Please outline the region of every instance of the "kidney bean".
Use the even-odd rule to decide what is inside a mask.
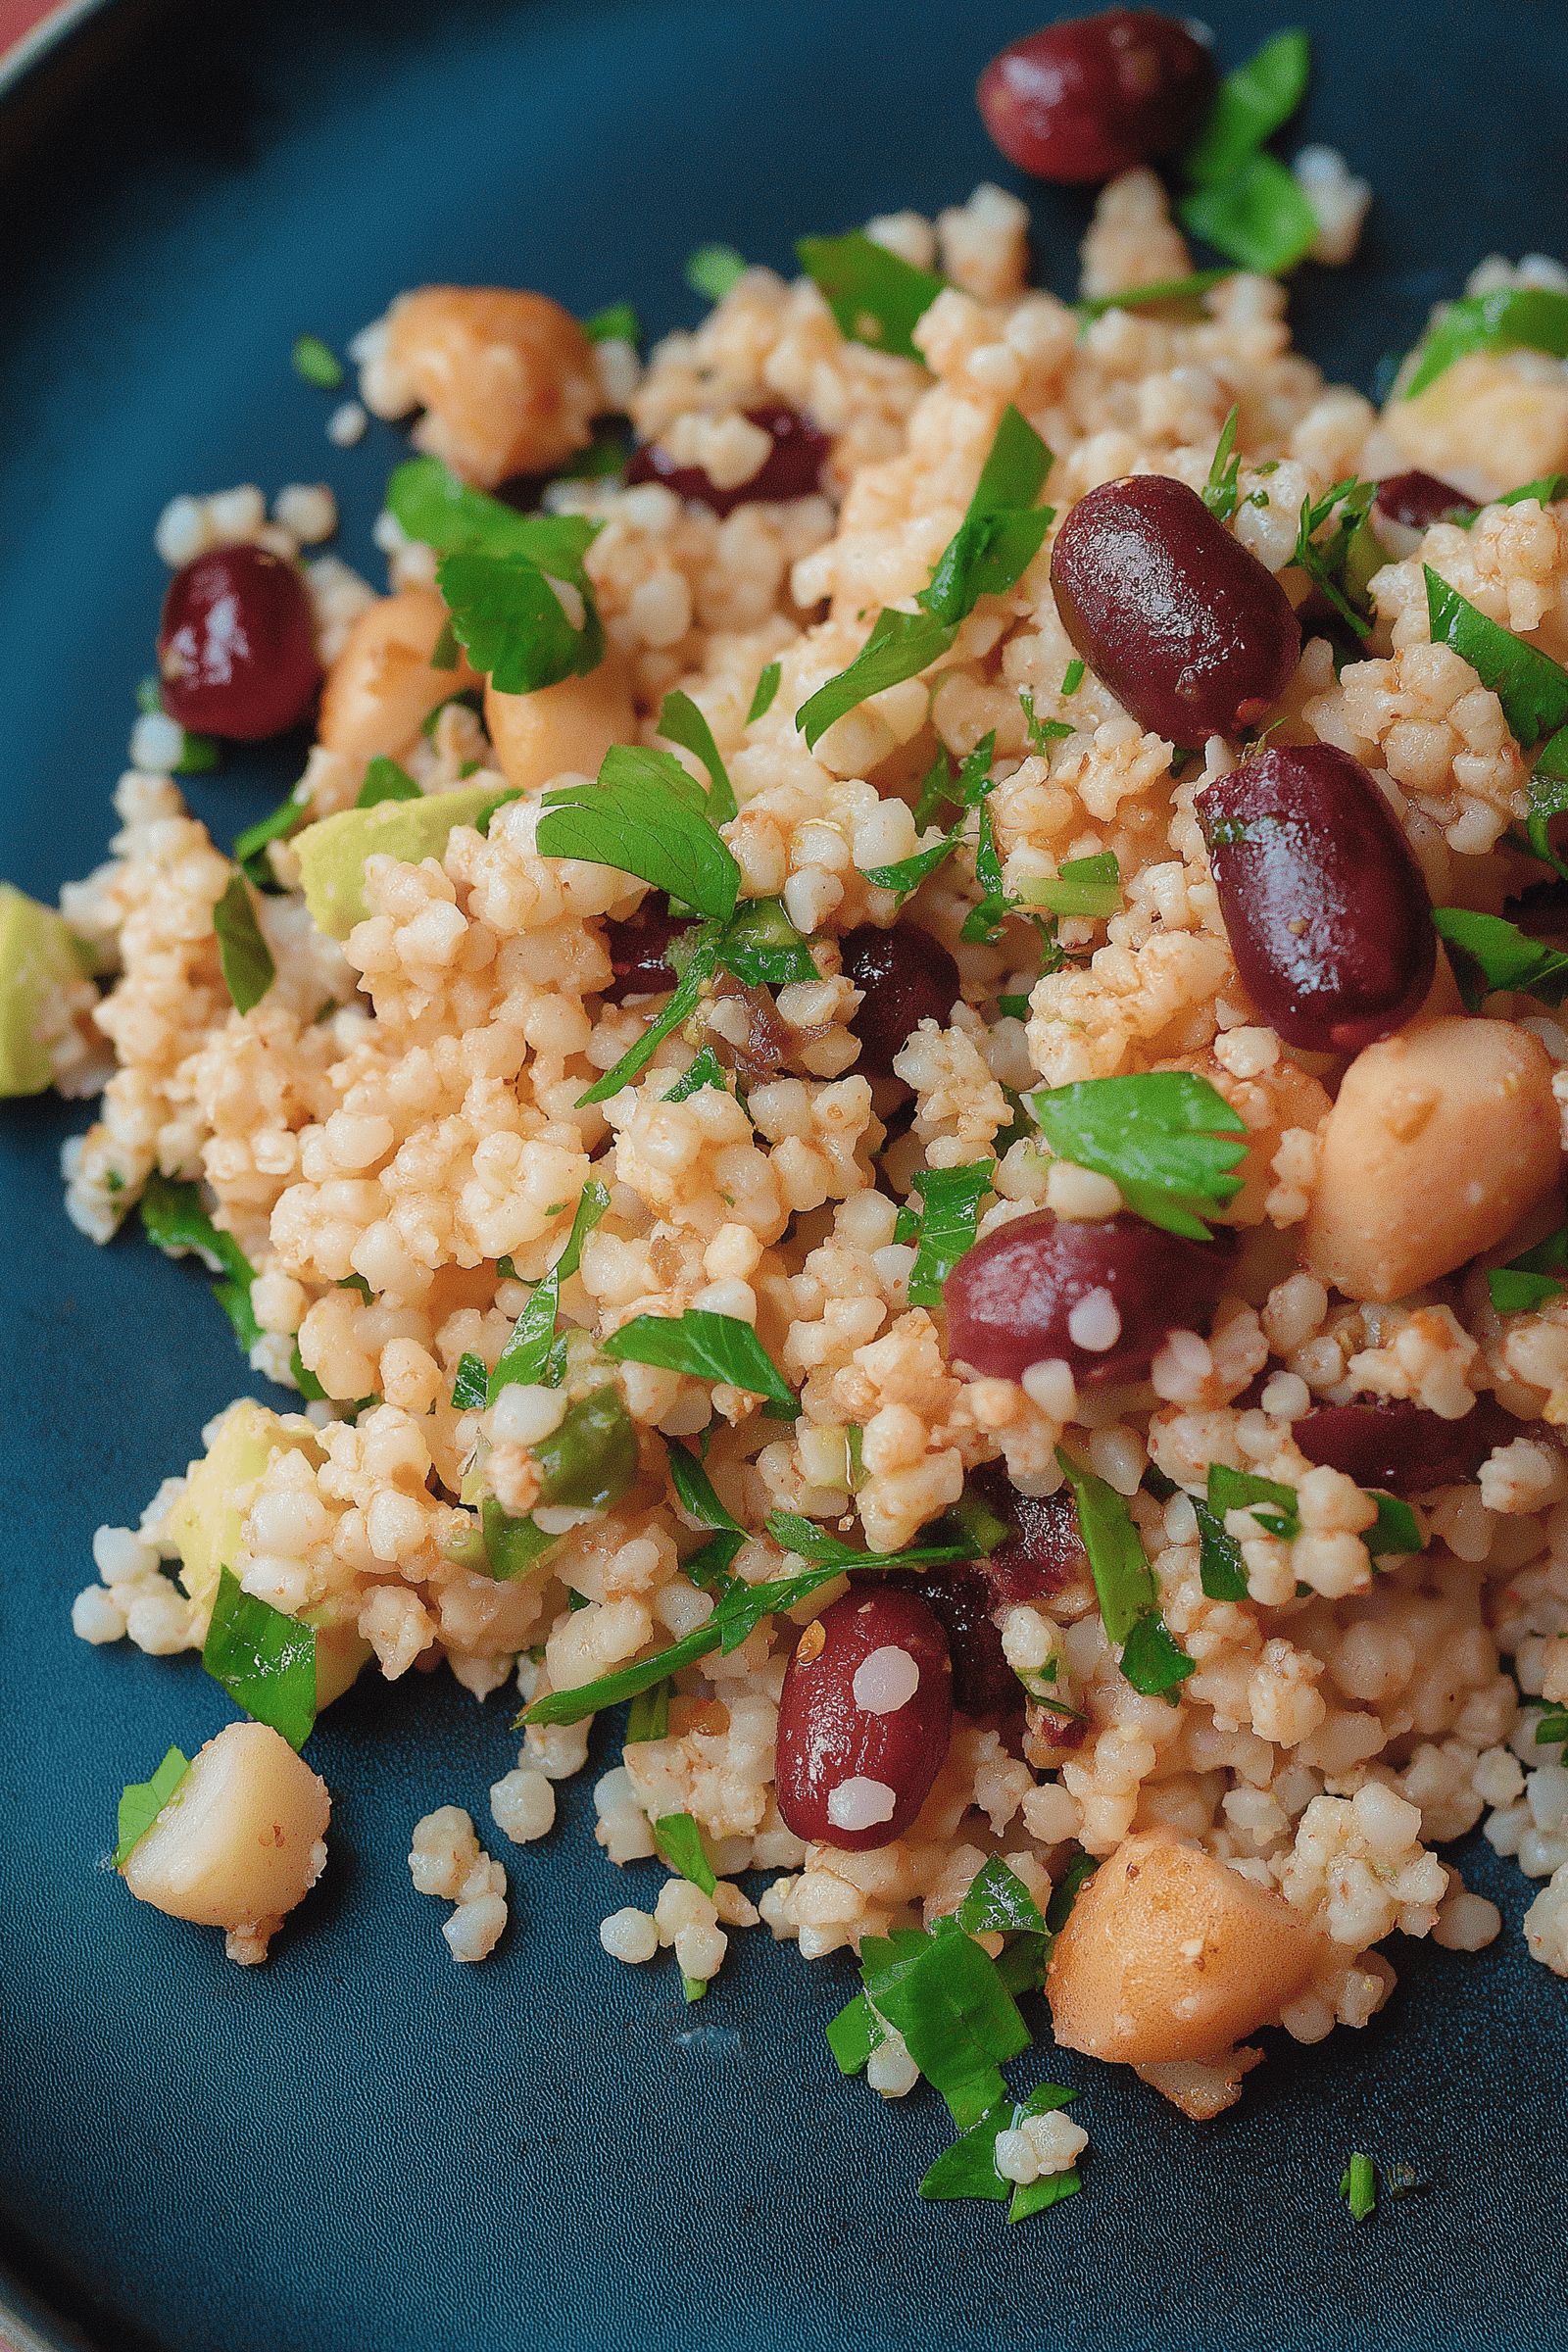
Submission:
[[[1474,514],[1480,510],[1463,492],[1419,468],[1380,481],[1374,504],[1379,513],[1392,521],[1423,533],[1438,521]]]
[[[855,1852],[890,1843],[912,1824],[945,1759],[951,1735],[953,1693],[948,1640],[934,1611],[915,1594],[880,1582],[853,1590],[805,1630],[786,1668],[779,1707],[775,1781],[779,1813],[796,1836]]]
[[[1215,734],[1234,737],[1253,728],[1290,683],[1299,656],[1300,626],[1279,582],[1208,511],[1197,493],[1175,479],[1152,474],[1111,481],[1089,492],[1072,510],[1057,535],[1050,574],[1060,617],[1073,646],[1145,729],[1191,747]]]
[[[1360,1487],[1405,1496],[1471,1480],[1494,1448],[1527,1433],[1525,1427],[1490,1395],[1479,1397],[1472,1409],[1458,1420],[1446,1420],[1407,1399],[1357,1399],[1346,1404],[1314,1406],[1293,1423],[1292,1435],[1307,1461],[1342,1471]]]
[[[783,502],[818,493],[822,468],[831,449],[831,440],[800,412],[784,402],[769,402],[746,409],[744,416],[771,435],[772,448],[756,474],[740,484],[721,489],[714,484],[704,467],[679,466],[657,444],[638,444],[626,466],[625,480],[628,485],[659,481],[680,497],[703,504],[723,517],[744,502]]]
[[[605,943],[611,956],[613,976],[610,985],[602,992],[607,1002],[619,1004],[628,996],[651,995],[666,992],[676,986],[676,975],[666,961],[666,949],[690,925],[670,915],[665,894],[651,891],[633,916],[605,924]]]
[[[993,1593],[990,1580],[980,1564],[916,1571],[898,1571],[878,1581],[918,1595],[936,1615],[947,1637],[952,1663],[954,1706],[974,1719],[1018,1713],[1024,1705],[1024,1691],[1004,1655],[1000,1631],[992,1616]]]
[[[1064,1359],[1079,1386],[1141,1379],[1172,1329],[1196,1329],[1207,1319],[1231,1255],[1223,1243],[1200,1243],[1167,1233],[1127,1212],[1102,1222],[1059,1222],[1049,1209],[1025,1214],[992,1233],[957,1261],[944,1287],[951,1353],[984,1375],[1019,1380],[1030,1365],[1045,1359]]]
[[[1397,1029],[1417,1011],[1430,990],[1436,967],[1437,942],[1426,880],[1400,827],[1366,770],[1343,749],[1323,743],[1264,750],[1196,795],[1194,807],[1208,843],[1215,885],[1238,971],[1263,1017],[1288,1044],[1315,1051],[1352,1053]]]
[[[166,594],[157,643],[164,709],[185,728],[238,740],[256,740],[279,733],[304,716],[320,681],[309,596],[297,567],[267,550],[246,543],[213,549],[176,570]]]
[[[930,935],[913,922],[897,922],[890,930],[863,924],[839,939],[841,969],[863,996],[853,1025],[861,1046],[858,1068],[870,1077],[892,1077],[892,1061],[924,1017],[946,1025],[962,987],[954,957]]]
[[[985,68],[976,92],[979,110],[990,135],[1009,161],[1038,177],[1068,184],[1100,181],[1141,163],[1175,153],[1195,130],[1216,85],[1211,52],[1187,24],[1150,11],[1114,8],[1100,15],[1055,23],[1008,46]]]
[[[989,1582],[993,1607],[999,1610],[1049,1596],[1086,1578],[1088,1562],[1071,1491],[1064,1487],[1049,1496],[1028,1496],[1014,1488],[1003,1465],[997,1462],[971,1473],[969,1482],[1001,1519],[1009,1525],[1009,1535],[979,1565]]]

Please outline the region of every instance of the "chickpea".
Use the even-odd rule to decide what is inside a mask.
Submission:
[[[1300,1993],[1330,1954],[1325,1939],[1279,1896],[1257,1886],[1166,1828],[1129,1836],[1083,1887],[1054,1952],[1047,1984],[1057,2043],[1102,2059],[1136,2065],[1220,2058]]]
[[[172,1916],[234,1931],[255,1931],[261,1942],[300,1901],[319,1874],[331,1806],[327,1788],[275,1731],[258,1722],[232,1723],[200,1749],[165,1815],[136,1842],[122,1868],[131,1894]]]
[[[589,420],[601,404],[593,348],[571,314],[544,295],[525,291],[431,286],[404,296],[390,313],[388,358],[427,410],[414,440],[469,481],[489,489],[515,474],[549,471],[590,441]]]
[[[1419,1290],[1498,1242],[1561,1178],[1562,1146],[1549,1058],[1535,1036],[1504,1021],[1448,1016],[1419,1021],[1361,1052],[1348,1069],[1326,1130],[1319,1174],[1305,1227],[1304,1259],[1311,1270],[1352,1299],[1390,1300]]]
[[[432,668],[428,662],[448,621],[445,605],[434,590],[416,586],[379,601],[361,616],[327,674],[321,701],[318,736],[325,748],[353,759],[397,755],[412,745],[425,716],[443,701],[479,683],[460,650],[456,667]]]
[[[612,647],[596,670],[526,694],[508,694],[486,686],[484,715],[497,762],[511,786],[529,793],[565,771],[594,776],[612,743],[636,740],[636,715],[628,677],[621,659]]]

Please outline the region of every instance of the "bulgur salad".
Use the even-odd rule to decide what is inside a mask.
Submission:
[[[1017,2101],[1000,2069],[1040,2034],[1136,2073],[1197,2122],[1235,2104],[1267,2026],[1309,2043],[1368,2022],[1394,1986],[1396,1933],[1474,1952],[1502,1923],[1438,1849],[1477,1826],[1540,1886],[1523,1918],[1530,1952],[1568,1977],[1568,1228],[1565,1217],[1568,723],[1568,269],[1488,260],[1406,358],[1381,411],[1291,351],[1280,270],[1348,257],[1370,194],[1328,150],[1269,154],[1306,71],[1298,34],[1219,84],[1191,28],[1118,9],[1019,42],[988,69],[980,103],[1009,157],[1052,177],[1101,181],[1075,305],[1030,285],[1025,205],[989,184],[933,221],[906,212],[803,243],[794,282],[714,246],[693,259],[710,313],[642,358],[628,308],[581,323],[541,292],[423,286],[361,334],[330,437],[416,418],[377,528],[384,595],[334,557],[327,487],[175,497],[156,527],[172,579],[108,861],[49,908],[0,893],[3,1091],[103,1098],[64,1159],[71,1218],[102,1244],[134,1212],[160,1249],[203,1257],[251,1365],[300,1409],[238,1396],[131,1526],[100,1528],[73,1624],[86,1642],[200,1653],[246,1718],[123,1790],[115,1860],[133,1895],[211,1927],[250,1965],[329,1863],[330,1794],[299,1751],[356,1676],[447,1665],[479,1703],[511,1690],[523,1745],[490,1793],[501,1839],[544,1838],[598,1713],[624,1705],[620,1759],[594,1791],[605,1853],[668,1874],[603,1920],[604,1965],[672,1961],[697,2001],[740,1930],[858,1961],[863,1987],[828,2031],[832,2059],[890,2099],[930,2079],[958,2133],[921,2193],[1007,2198],[1017,2219],[1075,2189],[1088,2133],[1052,2083]],[[508,1925],[508,1877],[465,1811],[439,1803],[411,1829],[410,1866],[458,1962],[482,1961]],[[316,738],[293,795],[224,855],[183,806],[178,774],[312,716]],[[1133,37],[1155,43],[1167,96],[1152,124],[1093,98]],[[1044,43],[1078,112],[1030,115]],[[295,365],[336,394],[340,363],[305,336]],[[1244,265],[1195,272],[1184,225]],[[1178,209],[1149,160],[1183,154]]]

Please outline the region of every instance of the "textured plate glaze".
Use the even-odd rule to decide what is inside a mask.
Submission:
[[[214,1733],[230,1710],[196,1663],[76,1643],[68,1621],[99,1521],[124,1521],[197,1448],[202,1422],[250,1381],[201,1279],[126,1235],[99,1252],[63,1217],[55,1153],[88,1111],[50,1101],[4,1106],[6,1460],[0,1582],[0,2214],[16,2310],[46,2341],[148,2352],[645,2352],[922,2345],[1167,2352],[1176,2346],[1515,2348],[1558,2342],[1567,2214],[1562,1983],[1525,1959],[1525,1882],[1472,1839],[1465,1874],[1504,1907],[1503,1936],[1476,1959],[1394,1940],[1400,1988],[1381,2018],[1309,2053],[1278,2044],[1233,2113],[1200,2131],[1130,2077],[1039,2049],[1012,2073],[1073,2082],[1094,2142],[1083,2194],[1014,2231],[995,2205],[922,2206],[913,2186],[951,2132],[932,2092],[890,2106],[836,2076],[820,2029],[856,1982],[845,1958],[813,1967],[744,1936],[707,2001],[688,2011],[669,1963],[632,1972],[602,1956],[596,1923],[625,1899],[650,1900],[657,1864],[617,1875],[592,1841],[591,1765],[543,1845],[513,1849],[490,1827],[486,1789],[515,1755],[503,1697],[481,1709],[445,1675],[358,1690],[326,1718],[311,1752],[336,1792],[329,1871],[260,1971],[231,1969],[216,1937],[133,1906],[106,1867],[119,1785]],[[348,454],[322,438],[329,400],[291,376],[287,348],[304,327],[341,343],[399,287],[438,277],[544,286],[581,314],[629,295],[655,332],[697,318],[681,260],[707,238],[783,267],[794,236],[908,203],[933,212],[1002,167],[967,95],[985,57],[1034,21],[1022,0],[295,0],[271,8],[177,10],[36,153],[0,227],[0,639],[8,671],[0,869],[45,898],[99,859],[163,581],[150,525],[174,490],[331,477],[343,501],[343,553],[378,577],[368,533],[398,437],[381,426]],[[1362,386],[1480,257],[1561,241],[1568,19],[1529,0],[1347,8],[1313,0],[1316,83],[1298,132],[1339,143],[1379,191],[1364,255],[1348,273],[1306,272],[1292,309],[1305,350]],[[413,1820],[444,1800],[466,1805],[510,1873],[514,1924],[490,1962],[455,1969],[404,1863]],[[223,844],[292,782],[297,746],[237,760],[189,796]],[[1335,2192],[1349,2150],[1415,2163],[1429,2185],[1356,2229]],[[1066,290],[1088,201],[1032,189],[1042,274]],[[1212,0],[1225,63],[1282,21],[1271,7]]]

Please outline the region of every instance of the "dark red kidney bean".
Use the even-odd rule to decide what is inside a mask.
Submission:
[[[1314,1051],[1351,1054],[1397,1029],[1418,1010],[1430,990],[1436,967],[1437,940],[1426,882],[1405,836],[1367,771],[1344,750],[1321,744],[1265,749],[1197,794],[1194,806],[1208,844],[1214,882],[1238,972],[1263,1018],[1288,1044]]]
[[[852,1024],[861,1046],[858,1068],[868,1076],[892,1077],[892,1061],[924,1017],[946,1025],[962,991],[957,967],[946,948],[913,922],[899,922],[885,930],[872,925],[859,926],[839,939],[841,968],[863,997]]]
[[[1459,489],[1418,469],[1386,479],[1378,484],[1374,506],[1391,520],[1423,533],[1435,523],[1458,515],[1474,515],[1480,508]]]
[[[1312,1407],[1293,1423],[1292,1436],[1307,1461],[1342,1471],[1362,1488],[1407,1496],[1472,1479],[1493,1448],[1525,1434],[1527,1427],[1487,1395],[1460,1420],[1446,1420],[1407,1399],[1362,1400]]]
[[[979,1564],[990,1585],[993,1608],[998,1610],[1046,1597],[1087,1578],[1088,1562],[1071,1491],[1064,1487],[1048,1496],[1028,1496],[1012,1487],[1003,1464],[990,1464],[970,1475],[970,1483],[998,1515],[1009,1525],[1009,1535]]]
[[[1299,658],[1300,626],[1280,582],[1209,513],[1199,494],[1173,478],[1152,475],[1122,478],[1090,491],[1073,509],[1056,536],[1050,575],[1060,617],[1074,648],[1145,729],[1184,746],[1197,746],[1214,734],[1232,738],[1252,729],[1289,685]]]
[[[1211,52],[1186,23],[1149,11],[1114,8],[1100,15],[1055,23],[1010,45],[987,66],[978,84],[977,101],[986,128],[1007,159],[1035,176],[1071,185],[1103,180],[1136,165],[1172,154],[1187,142],[1214,92],[1216,77]]]
[[[666,992],[676,985],[676,977],[665,958],[670,943],[689,927],[688,921],[671,917],[665,894],[651,891],[632,917],[606,923],[605,941],[612,965],[612,981],[602,993],[608,1002],[619,1004],[627,997]]]
[[[973,1719],[1016,1714],[1024,1707],[1025,1693],[1004,1655],[1000,1631],[991,1613],[994,1604],[991,1581],[978,1563],[918,1572],[892,1572],[884,1581],[922,1599],[939,1620],[947,1637],[952,1664],[952,1692],[955,1708]]]
[[[1141,1379],[1172,1329],[1198,1329],[1205,1325],[1230,1262],[1231,1250],[1218,1241],[1204,1244],[1172,1235],[1127,1212],[1103,1222],[1059,1222],[1050,1210],[1025,1213],[990,1235],[959,1259],[944,1285],[951,1355],[983,1375],[1019,1380],[1030,1365],[1045,1359],[1065,1359],[1080,1386]]]
[[[775,1784],[779,1813],[797,1837],[848,1850],[869,1850],[891,1842],[912,1824],[946,1757],[951,1736],[953,1690],[948,1641],[936,1613],[917,1595],[880,1584],[852,1590],[803,1632],[786,1670],[779,1705]]]
[[[309,596],[297,567],[274,554],[249,544],[216,548],[176,570],[164,601],[158,643],[163,706],[169,714],[190,730],[240,740],[256,740],[283,732],[306,714],[320,680]]]
[[[757,473],[745,482],[720,490],[703,467],[678,466],[658,444],[638,444],[624,470],[627,485],[660,481],[679,496],[705,505],[723,517],[744,502],[782,502],[815,494],[819,490],[822,467],[831,450],[831,440],[800,412],[784,402],[768,402],[745,410],[745,416],[770,434],[773,446]]]

